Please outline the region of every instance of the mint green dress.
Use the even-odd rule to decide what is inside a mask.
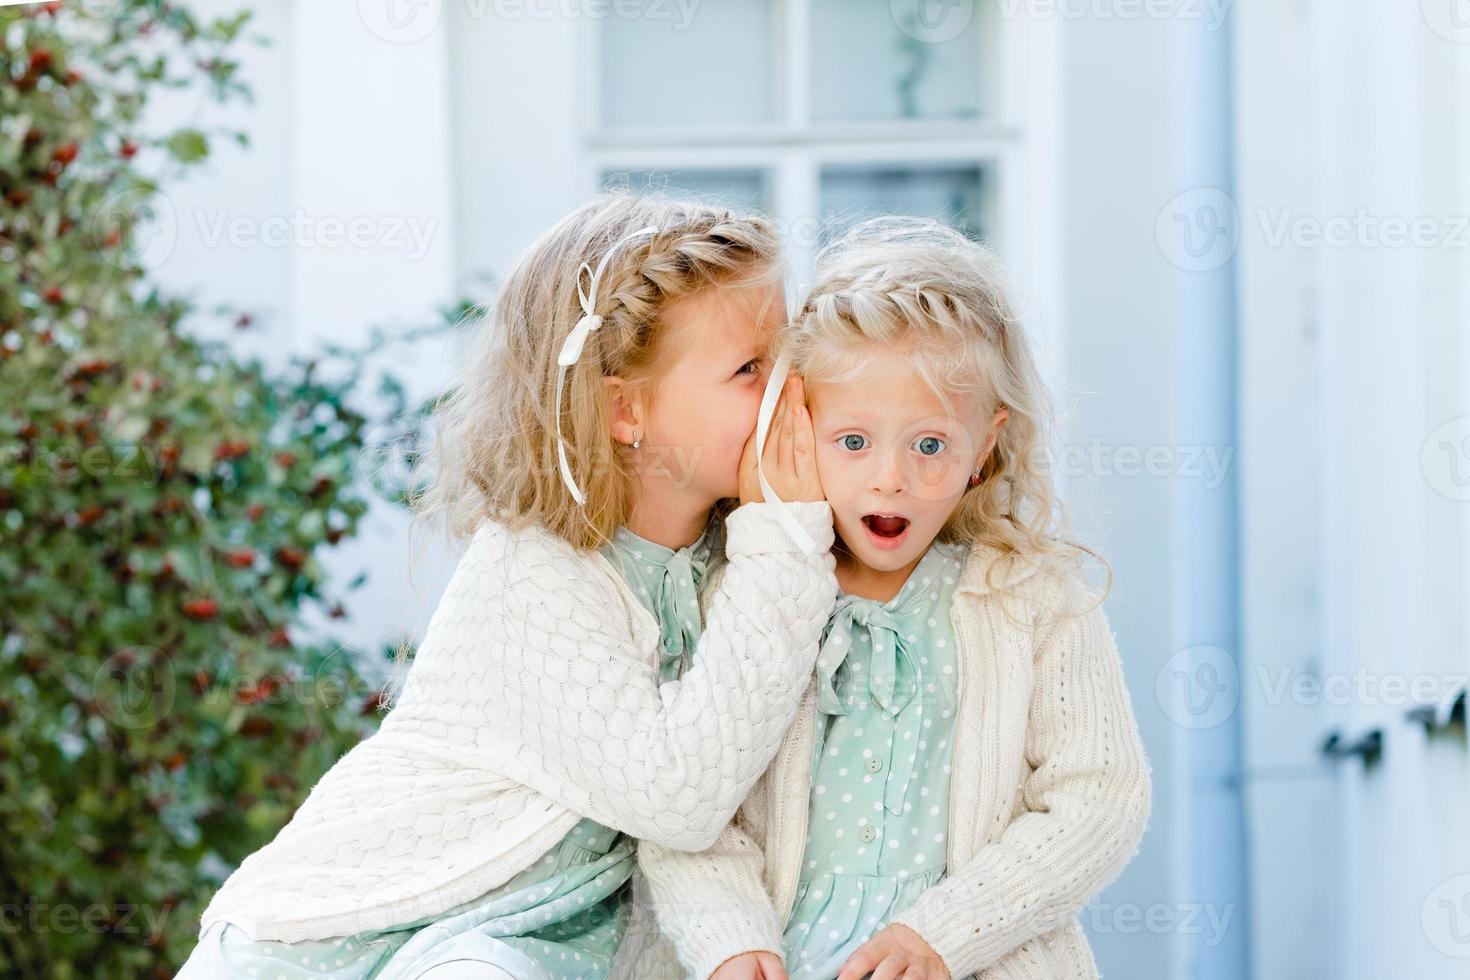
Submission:
[[[465,959],[498,965],[513,976],[527,980],[605,980],[627,924],[626,887],[635,864],[635,839],[585,817],[541,858],[508,881],[458,908],[394,928],[327,940],[290,943],[250,940],[239,927],[223,921],[204,934],[177,978],[235,976],[290,980],[329,978],[336,980],[407,980],[434,964]],[[698,596],[710,559],[709,534],[677,552],[620,528],[602,551],[661,626],[660,677],[663,682],[681,675],[691,659],[702,627]]]
[[[850,954],[943,878],[946,872],[952,739],[958,691],[956,643],[950,618],[951,601],[968,551],[964,546],[935,542],[895,596],[887,603],[845,594],[840,596],[823,638],[817,661],[817,732],[813,748],[808,830],[795,902],[782,941],[789,976],[834,978]]]

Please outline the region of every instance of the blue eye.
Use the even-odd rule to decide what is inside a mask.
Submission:
[[[932,456],[942,452],[945,447],[945,442],[937,437],[923,437],[915,443],[916,447],[921,454],[928,456]]]
[[[865,437],[857,434],[849,434],[842,437],[841,442],[842,446],[851,451],[856,451],[864,449]]]

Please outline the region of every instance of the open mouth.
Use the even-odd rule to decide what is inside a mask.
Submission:
[[[860,519],[869,533],[870,538],[877,547],[896,547],[905,536],[910,523],[909,519],[896,515],[868,514]]]

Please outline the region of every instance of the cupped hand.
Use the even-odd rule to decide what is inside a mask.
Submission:
[[[770,423],[763,459],[766,478],[777,496],[786,501],[816,501],[825,499],[816,464],[813,426],[801,377],[793,376],[787,380]],[[739,483],[741,504],[764,501],[758,477],[756,462],[756,435],[754,431],[747,441],[741,461]]]
[[[950,980],[950,973],[942,958],[918,933],[903,925],[894,923],[881,930],[851,954],[837,975],[837,980],[858,980],[871,974],[873,980],[896,980],[901,977],[905,980]]]
[[[710,980],[787,980],[787,974],[781,957],[773,953],[765,951],[754,951],[737,955],[727,960],[711,975]]]

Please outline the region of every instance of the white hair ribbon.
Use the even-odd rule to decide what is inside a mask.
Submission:
[[[567,369],[579,359],[590,334],[602,326],[602,317],[594,312],[597,300],[598,286],[610,258],[623,244],[645,235],[656,234],[659,229],[654,225],[630,233],[613,244],[603,256],[594,273],[587,263],[582,263],[578,272],[577,290],[583,314],[564,342],[557,359],[559,367],[556,390],[556,421],[557,447],[560,473],[575,501],[580,505],[585,504],[585,496],[573,478],[567,458],[561,424],[561,403]],[[588,290],[584,292],[581,278],[584,272],[591,276]]]
[[[758,414],[756,435],[757,453],[757,476],[765,501],[773,504],[776,519],[798,545],[804,553],[811,554],[816,551],[815,542],[772,488],[764,472],[764,448],[775,409],[785,384],[790,369],[790,357],[784,354],[776,360],[764,391]],[[794,313],[795,307],[793,303],[788,309],[788,321]]]

